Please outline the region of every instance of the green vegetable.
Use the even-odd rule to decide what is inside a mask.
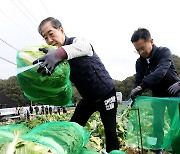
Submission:
[[[15,136],[19,136],[28,132],[29,130],[27,127],[21,124],[10,124],[12,125],[1,126],[0,129],[0,146],[6,143],[11,142],[14,140]]]
[[[25,140],[36,142],[43,145],[47,146],[55,150],[56,150],[57,153],[62,154],[66,153],[69,154],[79,153],[87,142],[90,134],[86,130],[85,128],[81,126],[76,123],[72,122],[52,122],[48,123],[42,124],[34,128],[28,133],[22,136],[22,139]]]
[[[29,130],[26,126],[19,124],[10,124],[12,125],[2,126],[0,128],[0,153],[3,154],[14,154],[14,152],[16,148],[16,144],[18,143],[20,135],[27,133]]]
[[[71,100],[72,96],[72,88],[71,83],[69,79],[70,73],[70,69],[69,64],[67,60],[64,60],[57,66],[51,76],[42,76],[42,74],[41,73],[37,73],[38,66],[21,73],[17,75],[18,82],[24,93],[24,94],[29,100],[37,102],[44,104],[60,106],[71,104],[72,104]],[[45,54],[41,51],[39,51],[39,48],[43,48],[44,47],[48,48],[52,48],[52,46],[37,46],[33,47],[28,47],[21,50],[17,53],[17,69],[23,67],[32,65],[32,62]]]

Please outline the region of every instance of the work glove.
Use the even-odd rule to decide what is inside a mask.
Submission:
[[[130,96],[133,101],[134,101],[135,98],[139,95],[141,95],[142,91],[142,87],[141,86],[137,86],[137,87],[131,90],[131,92]]]
[[[168,92],[173,95],[174,95],[178,92],[180,91],[180,81],[178,82],[177,82],[172,85],[168,88]]]
[[[49,50],[45,48],[40,48],[39,50],[44,52],[45,53],[47,54],[43,56],[33,62],[33,64],[35,64],[41,62],[43,63],[41,64],[40,65],[40,66],[37,71],[38,72],[42,72],[42,74],[43,76],[48,75],[50,76],[54,70],[57,65],[62,61],[62,59],[60,55],[56,49],[49,49]]]
[[[48,49],[46,48],[39,48],[39,51],[41,51],[46,54],[48,53]]]

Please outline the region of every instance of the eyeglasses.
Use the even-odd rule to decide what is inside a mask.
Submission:
[[[143,46],[139,49],[138,49],[135,51],[134,52],[139,54],[146,51],[146,46]]]

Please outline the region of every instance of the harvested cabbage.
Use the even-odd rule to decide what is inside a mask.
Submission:
[[[11,124],[7,126],[0,126],[0,134],[1,138],[0,139],[1,142],[0,147],[0,154],[97,154],[97,152],[93,151],[94,150],[84,148],[85,145],[88,141],[90,134],[85,128],[74,122],[48,122],[50,123],[45,123],[35,127],[31,130],[30,130],[25,126],[21,124]],[[6,138],[10,138],[7,141]]]
[[[21,73],[17,75],[18,82],[24,93],[24,94],[29,100],[43,104],[53,105],[60,106],[71,104],[72,104],[71,100],[72,96],[72,88],[71,83],[69,79],[70,73],[70,69],[69,64],[67,60],[64,60],[57,66],[51,76],[42,76],[42,74],[41,73],[37,73],[38,66],[35,67]],[[39,48],[55,48],[51,46],[35,46],[33,47],[28,47],[21,50],[17,53],[17,69],[23,67],[32,65],[32,62],[45,54],[41,51],[39,51]]]
[[[6,143],[13,141],[15,136],[15,133],[19,135],[21,135],[27,133],[29,130],[30,129],[25,126],[21,124],[10,124],[12,125],[8,125],[2,126],[0,128],[0,146]]]
[[[83,147],[87,142],[89,138],[90,134],[85,128],[81,126],[76,123],[72,122],[52,122],[48,123],[42,124],[34,128],[28,133],[22,136],[22,139],[25,140],[36,142],[49,147],[55,150],[56,150],[57,153],[62,154],[79,154],[81,151]]]

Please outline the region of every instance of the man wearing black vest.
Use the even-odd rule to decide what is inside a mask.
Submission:
[[[180,97],[180,80],[177,75],[171,53],[169,49],[165,47],[158,47],[154,44],[150,34],[148,30],[144,28],[140,28],[134,32],[131,38],[131,42],[132,42],[137,52],[140,56],[137,60],[136,63],[136,72],[134,88],[131,92],[131,98],[134,99],[137,95],[141,95],[142,91],[146,89],[150,89],[152,91],[152,95],[155,97]],[[154,108],[154,122],[153,124],[155,132],[153,136],[157,137],[157,145],[159,145],[159,149],[155,150],[157,154],[161,154],[162,152],[161,147],[162,141],[164,134],[163,130],[164,122],[164,113],[166,105],[165,103],[161,104],[157,103],[158,104],[152,104],[152,108]],[[172,104],[170,104],[166,107],[171,108],[172,108]],[[173,113],[168,113],[171,114],[173,117]],[[158,106],[160,105],[161,107]]]
[[[33,62],[33,64],[40,62],[43,62],[37,71],[42,73],[44,75],[51,75],[51,74],[55,68],[63,59],[67,59],[70,65],[70,78],[71,82],[75,85],[82,98],[80,102],[79,102],[71,119],[72,122],[76,122],[84,127],[90,117],[94,112],[99,111],[104,126],[106,139],[106,151],[108,152],[119,149],[119,145],[116,130],[116,121],[117,101],[116,94],[113,81],[100,59],[95,52],[91,44],[89,44],[86,40],[73,37],[69,38],[66,36],[63,28],[59,20],[50,17],[45,19],[40,23],[39,28],[39,32],[45,40],[48,45],[57,46],[59,49],[49,49],[47,52],[47,49],[39,49],[42,51],[47,53],[46,55],[40,58]]]

